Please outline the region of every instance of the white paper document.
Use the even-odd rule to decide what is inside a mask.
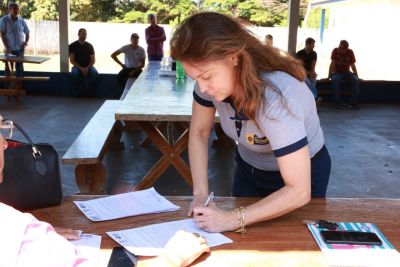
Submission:
[[[109,220],[132,216],[145,214],[166,212],[179,210],[181,208],[175,205],[159,194],[158,194],[154,188],[150,188],[150,189],[134,192],[127,193],[101,198],[85,201],[74,201],[77,207],[92,221],[100,221]]]
[[[211,247],[233,242],[232,240],[219,233],[209,233],[197,227],[193,219],[186,219],[182,220],[174,221],[163,223],[150,225],[142,227],[116,231],[107,232],[108,235],[127,250],[136,255],[143,256],[155,256],[159,254],[168,241],[177,231],[182,230],[199,234],[207,240],[207,244]]]
[[[82,237],[78,240],[69,241],[81,252],[82,255],[88,259],[89,263],[89,264],[84,266],[89,266],[89,265],[94,267],[98,266],[98,262],[100,250],[101,240],[101,236],[97,235],[89,234],[81,234],[80,237]]]

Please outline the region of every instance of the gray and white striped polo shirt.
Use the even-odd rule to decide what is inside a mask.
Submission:
[[[248,163],[256,168],[270,171],[279,170],[277,163],[276,158],[282,156],[292,153],[305,146],[308,145],[310,152],[310,157],[312,157],[321,149],[324,144],[324,139],[316,109],[314,97],[304,82],[299,81],[285,72],[276,71],[263,74],[263,78],[269,82],[269,86],[274,86],[280,90],[283,96],[271,89],[266,88],[264,95],[264,100],[263,104],[259,106],[256,115],[256,120],[261,129],[259,129],[253,121],[249,120],[242,114],[236,112],[229,99],[219,102],[207,95],[200,92],[197,83],[193,94],[196,102],[207,107],[215,107],[219,114],[222,127],[224,131],[227,135],[238,143],[238,150],[242,158]]]

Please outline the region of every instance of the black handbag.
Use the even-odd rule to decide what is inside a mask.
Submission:
[[[62,199],[62,189],[60,175],[58,154],[50,144],[34,144],[27,134],[18,124],[14,123],[14,126],[25,136],[29,143],[28,144],[12,141],[18,145],[7,148],[4,152],[4,179],[0,186],[0,201],[22,211],[57,205],[61,203]]]

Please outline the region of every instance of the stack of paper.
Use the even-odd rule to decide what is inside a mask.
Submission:
[[[145,214],[166,212],[179,210],[181,208],[175,205],[156,192],[154,188],[135,192],[126,193],[102,198],[85,201],[74,201],[78,208],[92,221],[100,221],[109,220],[132,216]]]
[[[197,227],[193,219],[186,219],[184,220],[180,220],[157,224],[150,225],[142,227],[116,231],[107,232],[108,235],[126,249],[135,255],[146,256],[155,256],[159,254],[168,241],[177,231],[182,230],[193,233],[197,233],[207,240],[207,244],[211,247],[233,242],[232,240],[219,233],[209,233]]]
[[[85,262],[85,266],[91,266],[95,267],[98,266],[98,260],[100,252],[101,238],[102,237],[98,235],[88,234],[81,234],[79,240],[70,241],[79,251],[83,256],[87,258],[88,262]]]
[[[379,230],[374,224],[366,223],[352,223],[340,222],[338,224],[340,230],[347,230],[369,232],[373,232],[378,235],[382,242],[382,246],[358,245],[336,244],[329,244],[325,243],[320,234],[320,229],[313,225],[308,224],[308,227],[319,246],[329,266],[340,267],[338,266],[354,267],[396,267],[400,266],[400,256],[396,249],[393,246]]]

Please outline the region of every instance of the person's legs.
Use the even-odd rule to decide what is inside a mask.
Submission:
[[[71,70],[71,78],[73,90],[73,92],[72,92],[74,96],[79,96],[82,94],[80,86],[81,84],[81,80],[83,75],[77,67],[73,66]]]
[[[320,197],[325,197],[330,175],[331,169],[331,159],[328,151],[325,146],[311,159],[311,184],[312,196],[313,198]]]
[[[351,95],[350,102],[350,106],[354,106],[354,107],[358,106],[359,94],[359,80],[353,73],[349,72],[348,71],[345,75],[345,79],[350,82]]]
[[[117,74],[117,78],[119,85],[120,83],[121,88],[124,89],[126,82],[128,78],[129,73],[134,69],[132,68],[124,68]]]
[[[310,78],[306,78],[305,81],[306,84],[312,93],[315,99],[317,98],[317,89],[313,83]]]
[[[340,94],[339,96],[340,89],[340,85],[343,78],[343,74],[341,73],[334,73],[332,77],[331,87],[333,95],[333,100],[335,105],[339,105],[340,103]]]
[[[90,96],[94,96],[96,91],[97,83],[99,79],[99,75],[95,67],[92,66],[88,71],[88,86],[87,95]]]
[[[23,63],[16,63],[15,66],[15,76],[20,77],[24,76],[23,75],[24,70]],[[23,49],[12,51],[11,52],[12,54],[18,56],[24,56],[24,49],[22,48]]]
[[[152,55],[148,54],[148,60],[151,61],[161,61],[163,57],[163,55]]]

